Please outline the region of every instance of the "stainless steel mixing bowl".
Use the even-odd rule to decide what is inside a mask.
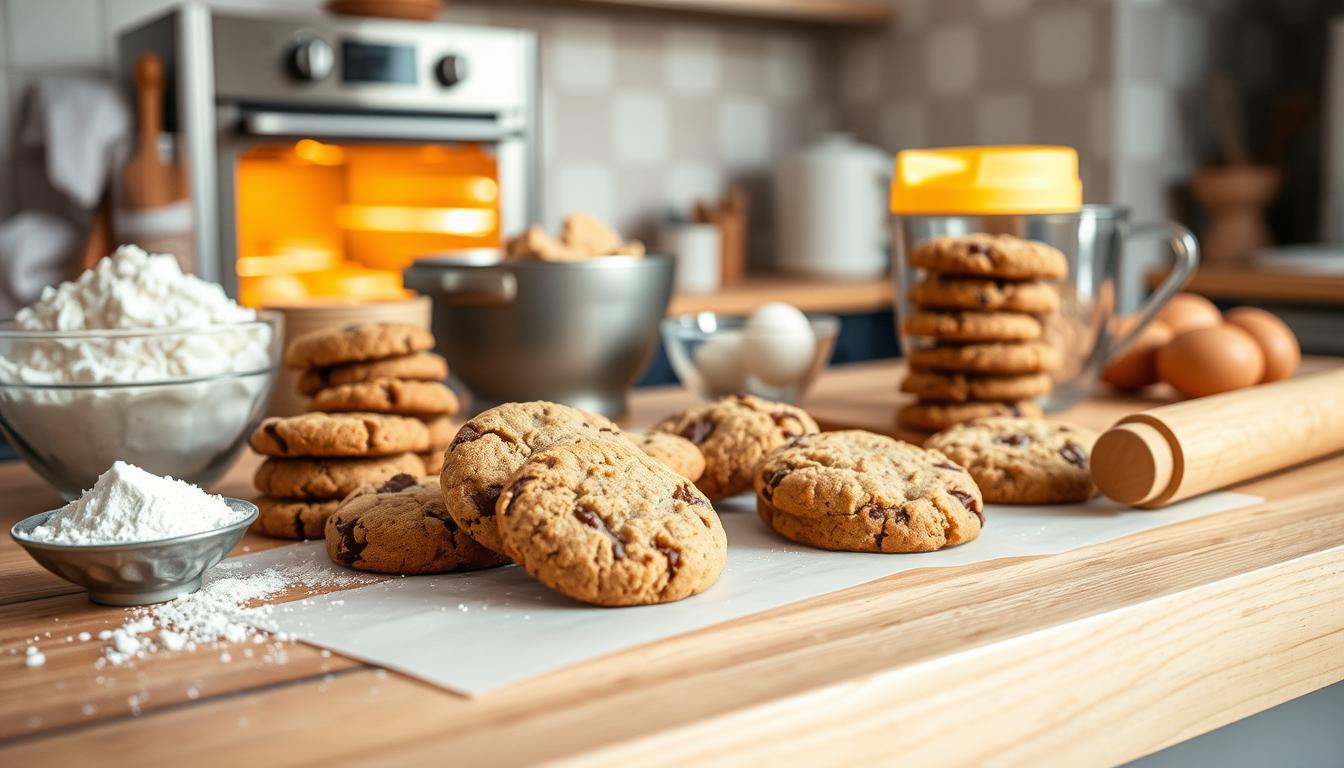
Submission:
[[[168,601],[182,594],[194,592],[201,587],[204,573],[218,563],[239,542],[249,526],[258,517],[258,509],[251,502],[224,496],[224,501],[240,516],[237,521],[220,528],[156,541],[93,545],[59,544],[31,539],[32,530],[44,523],[56,510],[45,512],[23,519],[11,528],[11,537],[48,571],[89,590],[90,599],[98,603],[117,606],[145,605]]]
[[[617,417],[626,411],[625,393],[649,361],[658,343],[658,327],[670,301],[674,262],[670,257],[653,255],[642,258],[608,257],[568,263],[509,261],[483,265],[469,260],[441,257],[418,259],[405,273],[406,286],[430,296],[434,303],[433,326],[440,352],[448,359],[451,373],[471,390],[475,412],[503,402],[542,399],[559,402]]]

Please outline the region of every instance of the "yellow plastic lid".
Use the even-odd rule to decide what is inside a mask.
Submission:
[[[1027,214],[1078,211],[1082,205],[1082,184],[1078,174],[1078,158],[1074,148],[1054,146],[975,146],[905,150],[898,153],[890,200],[891,212],[895,214]]]

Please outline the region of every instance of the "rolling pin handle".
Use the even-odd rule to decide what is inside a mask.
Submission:
[[[1090,463],[1094,482],[1103,495],[1115,501],[1132,506],[1143,506],[1161,501],[1166,495],[1172,482],[1176,460],[1170,443],[1158,429],[1150,424],[1135,422],[1119,424],[1106,432],[1098,439],[1092,450]]]

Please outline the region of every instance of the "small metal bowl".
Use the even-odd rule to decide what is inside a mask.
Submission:
[[[57,544],[29,539],[32,530],[46,522],[55,510],[28,517],[13,526],[10,536],[48,571],[89,590],[90,599],[98,603],[116,606],[133,606],[160,603],[199,589],[205,572],[218,563],[241,539],[248,526],[258,518],[258,509],[253,503],[224,496],[224,501],[234,510],[246,514],[239,521],[218,529],[160,540],[120,544],[84,545]]]

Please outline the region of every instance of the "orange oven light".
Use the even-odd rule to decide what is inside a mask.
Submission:
[[[313,164],[327,166],[339,166],[345,162],[345,152],[341,147],[324,143],[311,139],[304,138],[296,142],[293,149],[295,156],[302,160]]]
[[[343,205],[338,210],[337,219],[339,226],[345,229],[385,232],[404,232],[446,234],[465,236],[484,236],[494,232],[497,224],[497,216],[493,210],[469,208],[362,205]]]

